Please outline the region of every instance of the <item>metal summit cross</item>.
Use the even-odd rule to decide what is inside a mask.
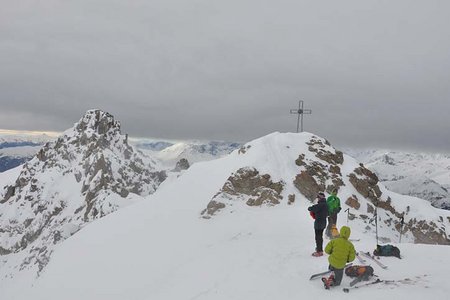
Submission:
[[[297,126],[297,134],[299,131],[299,124],[301,124],[301,131],[299,132],[303,132],[303,115],[306,114],[312,114],[312,110],[308,109],[303,109],[303,102],[301,99],[299,102],[299,108],[297,109],[291,109],[290,112],[292,114],[296,114],[298,115]]]

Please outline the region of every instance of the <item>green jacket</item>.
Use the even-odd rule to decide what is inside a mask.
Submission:
[[[330,255],[328,259],[330,265],[337,269],[343,269],[347,262],[352,262],[355,258],[355,249],[352,243],[348,239],[350,235],[351,231],[349,227],[343,226],[340,231],[340,237],[332,240],[327,244],[325,248],[325,252]]]
[[[338,213],[340,210],[340,200],[334,193],[327,198],[327,203],[329,215],[336,213]]]

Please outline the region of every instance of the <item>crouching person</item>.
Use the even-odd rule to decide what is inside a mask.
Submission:
[[[349,227],[343,226],[340,231],[340,237],[330,241],[325,248],[325,253],[330,255],[328,259],[329,263],[329,270],[333,271],[329,278],[322,278],[325,288],[327,289],[331,286],[339,286],[341,283],[345,266],[348,262],[352,262],[355,258],[355,249],[353,244],[348,240],[350,236],[351,231]]]

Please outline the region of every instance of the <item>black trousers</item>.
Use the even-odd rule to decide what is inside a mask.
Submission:
[[[344,269],[337,269],[330,265],[329,266],[329,270],[333,271],[334,273],[334,280],[333,284],[334,286],[338,286],[340,285],[343,278]]]
[[[317,252],[323,252],[323,235],[324,229],[315,229],[315,233],[316,249]]]

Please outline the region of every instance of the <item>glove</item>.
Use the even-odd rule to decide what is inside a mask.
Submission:
[[[336,212],[339,213],[340,212],[342,208],[340,207],[338,207]]]

